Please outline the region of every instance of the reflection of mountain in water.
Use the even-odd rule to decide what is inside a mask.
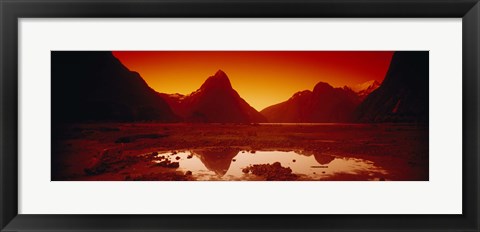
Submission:
[[[324,165],[328,164],[334,160],[336,158],[330,155],[324,155],[318,154],[314,154],[314,157],[317,162],[322,165]]]
[[[305,156],[309,156],[313,155],[316,161],[321,165],[326,165],[333,161],[335,158],[334,156],[322,154],[321,152],[309,151],[299,151],[298,154],[305,155]]]
[[[193,153],[198,157],[208,170],[215,172],[218,176],[222,176],[226,174],[229,168],[233,158],[238,154],[240,150],[232,148],[217,148],[215,149],[210,149],[194,151]]]

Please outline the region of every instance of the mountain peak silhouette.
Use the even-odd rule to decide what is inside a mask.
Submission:
[[[222,70],[220,69],[218,70],[217,71],[214,76],[222,76],[227,77],[226,73]]]
[[[325,82],[320,82],[316,84],[313,90],[313,92],[317,93],[322,92],[324,92],[328,90],[333,90],[334,88],[329,84]]]
[[[269,122],[282,123],[301,123],[324,122],[347,122],[351,121],[351,114],[359,103],[358,97],[350,89],[338,88],[333,88],[330,84],[323,82],[319,82],[315,86],[312,92],[307,90],[298,92],[286,101],[267,107],[260,112],[267,118]]]
[[[266,118],[248,104],[245,100],[241,98],[237,91],[233,88],[227,75],[222,70],[218,70],[214,75],[207,78],[200,88],[192,93],[181,98],[171,96],[167,94],[161,94],[173,110],[187,121],[192,122],[207,122],[236,123],[267,122]]]
[[[220,69],[214,74],[214,75],[207,78],[207,79],[201,87],[201,89],[221,88],[222,89],[233,89],[230,81],[226,73]]]

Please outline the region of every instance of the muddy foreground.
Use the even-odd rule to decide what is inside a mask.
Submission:
[[[428,127],[424,125],[400,124],[306,124],[302,125],[246,124],[167,124],[145,123],[84,123],[86,124],[61,125],[53,129],[52,144],[52,181],[89,181],[93,180],[112,181],[217,180],[328,180],[351,181],[362,180],[427,181],[429,172]],[[350,161],[365,163],[376,169],[349,170]],[[299,158],[290,158],[281,162],[272,157],[272,152],[284,153]],[[301,166],[303,161],[308,159],[317,163]],[[247,163],[257,158],[264,163]],[[338,171],[334,172],[330,170],[336,163]],[[262,153],[269,154],[268,159]]]

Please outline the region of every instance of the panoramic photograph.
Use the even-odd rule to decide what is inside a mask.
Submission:
[[[429,181],[429,51],[51,51],[51,181]]]

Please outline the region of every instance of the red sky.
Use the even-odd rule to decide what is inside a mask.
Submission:
[[[312,90],[317,82],[326,82],[335,87],[352,86],[371,80],[383,81],[393,53],[392,51],[244,51],[114,51],[113,54],[126,66],[131,70],[139,73],[152,88],[159,92],[188,94],[198,89],[206,79],[220,69],[228,75],[234,89],[253,107],[260,111],[266,107],[287,100],[296,92],[308,89]]]

